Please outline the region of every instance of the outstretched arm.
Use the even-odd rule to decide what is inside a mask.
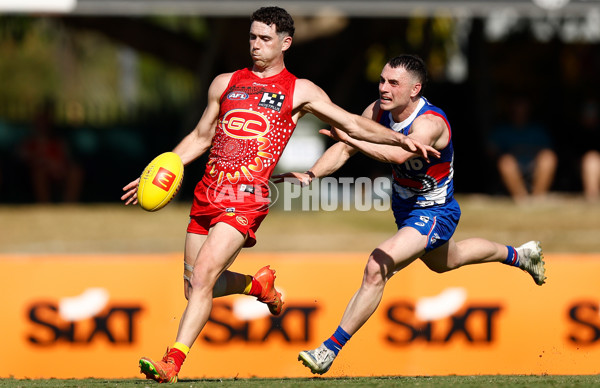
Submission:
[[[373,143],[354,139],[344,132],[336,128],[328,130],[321,130],[320,132],[333,138],[341,141],[372,158],[381,162],[390,163],[401,164],[412,158],[420,156],[418,153],[408,151],[404,149],[394,146]],[[449,132],[445,122],[441,118],[431,115],[424,115],[417,118],[413,123],[411,127],[411,132],[408,137],[415,140],[421,144],[425,144],[436,149],[443,149],[449,141]],[[372,106],[366,110],[365,115]]]
[[[350,146],[342,142],[338,142],[326,150],[325,152],[315,163],[309,170],[303,173],[299,172],[289,172],[273,176],[273,183],[280,183],[286,181],[290,181],[293,183],[298,183],[303,186],[309,185],[312,181],[315,178],[327,176],[333,173],[343,166],[348,159],[358,151],[351,146]]]
[[[428,160],[428,155],[439,156],[439,152],[432,147],[420,143],[402,134],[391,131],[373,120],[354,114],[348,112],[331,102],[329,98],[324,91],[313,83],[307,80],[297,80],[296,89],[294,95],[294,103],[298,110],[304,113],[311,113],[323,121],[345,132],[352,138],[375,143],[399,146],[408,151],[415,152]]]

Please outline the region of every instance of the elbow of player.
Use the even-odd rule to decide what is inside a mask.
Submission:
[[[366,132],[373,132],[373,122],[360,116],[355,115],[350,118],[344,123],[344,131],[350,136],[356,138],[361,136],[364,137]]]
[[[196,140],[196,146],[198,149],[205,150],[209,148],[211,146],[212,142],[212,138],[205,137],[201,137]]]
[[[359,137],[362,131],[363,131],[361,127],[360,127],[350,122],[345,125],[339,128],[347,135],[353,138],[357,138],[358,135]],[[343,135],[342,133],[340,137],[340,140],[343,140]]]

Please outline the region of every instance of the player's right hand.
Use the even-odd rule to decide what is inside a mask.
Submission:
[[[123,191],[127,192],[121,197],[121,200],[125,201],[125,205],[127,205],[131,204],[135,205],[138,203],[137,196],[137,191],[140,180],[140,178],[137,178],[137,179],[133,181],[126,185],[123,189]]]

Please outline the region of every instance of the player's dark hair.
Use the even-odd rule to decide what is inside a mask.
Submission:
[[[262,7],[255,11],[251,16],[251,20],[252,22],[256,21],[261,22],[269,26],[274,24],[276,28],[276,33],[284,33],[292,37],[293,37],[295,30],[294,21],[290,14],[285,9],[275,6],[271,6],[267,7]]]
[[[391,59],[386,63],[392,68],[403,68],[407,71],[411,73],[421,84],[421,89],[418,96],[422,95],[428,80],[428,75],[426,66],[424,61],[419,57],[415,55],[406,54],[402,54]]]

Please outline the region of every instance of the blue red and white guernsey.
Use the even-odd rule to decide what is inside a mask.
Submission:
[[[454,172],[453,165],[454,153],[453,149],[451,128],[444,112],[439,108],[433,105],[425,98],[421,97],[417,107],[410,117],[400,123],[394,122],[390,112],[381,110],[378,114],[377,121],[388,128],[405,135],[409,135],[412,124],[417,117],[428,114],[435,115],[442,118],[446,124],[449,135],[449,142],[440,152],[440,158],[430,158],[429,162],[420,157],[410,159],[402,164],[392,164],[393,180],[393,192],[396,197],[395,206],[407,209],[424,208],[443,205],[452,201],[454,190],[453,178]]]

